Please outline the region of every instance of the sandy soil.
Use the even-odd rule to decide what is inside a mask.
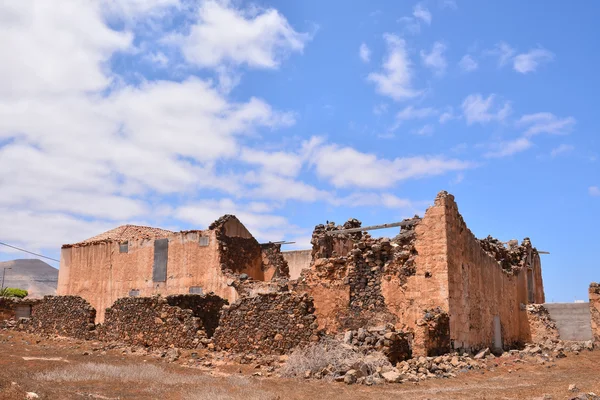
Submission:
[[[187,399],[191,400],[202,399],[218,400],[225,399],[263,400],[286,399],[527,399],[541,399],[548,394],[553,399],[572,399],[577,393],[567,391],[570,384],[575,384],[581,392],[600,392],[600,351],[585,351],[578,355],[571,354],[550,364],[521,363],[505,365],[499,360],[498,367],[491,371],[474,371],[463,373],[452,379],[435,379],[424,382],[407,384],[389,384],[370,387],[331,382],[287,379],[251,375],[257,371],[253,365],[224,365],[207,368],[190,368],[191,361],[187,352],[175,364],[155,357],[125,354],[120,350],[95,351],[93,343],[66,339],[46,339],[18,332],[0,331],[0,399],[24,399],[27,392],[34,392],[42,399]]]

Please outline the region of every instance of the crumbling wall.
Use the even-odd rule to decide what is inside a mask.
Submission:
[[[219,327],[216,330],[213,339],[217,349],[229,350],[237,353],[270,354],[284,354],[297,347],[319,339],[318,329],[314,312],[313,300],[306,294],[300,295],[288,292],[286,293],[273,293],[259,294],[253,297],[244,297],[232,304],[223,308]]]
[[[529,304],[526,308],[529,329],[528,336],[526,341],[533,343],[542,343],[549,339],[552,340],[561,338],[556,324],[552,319],[547,309],[542,304]]]
[[[84,299],[78,296],[45,296],[41,302],[33,305],[31,317],[26,329],[32,333],[41,334],[53,334],[81,339],[89,339],[95,336],[95,320],[96,310]]]
[[[326,225],[320,224],[316,226],[313,232],[311,240],[312,248],[312,257],[313,261],[318,259],[327,258],[333,258],[346,255],[353,247],[354,243],[358,241],[362,236],[362,232],[350,233],[351,234],[341,233],[328,234],[328,232],[345,229],[357,228],[361,226],[361,222],[356,219],[349,219],[345,224],[336,226],[334,222],[328,222]]]
[[[593,337],[596,343],[600,343],[600,283],[591,283],[589,289],[589,302],[591,318],[591,325]]]
[[[213,292],[223,298],[233,301],[237,298],[237,292],[229,285],[231,278],[223,273],[220,267],[219,245],[214,231],[181,231],[168,237],[168,257],[165,281],[153,281],[154,240],[145,239],[129,240],[127,253],[121,253],[119,242],[105,242],[88,245],[77,245],[63,248],[61,254],[61,267],[59,271],[58,294],[80,295],[97,309],[97,322],[104,321],[104,311],[120,298],[129,297],[131,291],[142,297],[190,293],[191,288],[207,293]],[[200,240],[206,241],[201,245]]]
[[[437,308],[425,310],[421,319],[418,320],[414,335],[413,347],[418,354],[426,356],[437,356],[451,352],[450,321],[449,314],[439,307],[435,307]]]
[[[261,244],[262,258],[262,267],[264,280],[269,281],[267,280],[282,278],[289,278],[290,276],[288,264],[281,251],[281,244],[274,243],[268,242],[270,243]]]
[[[99,339],[107,341],[114,341],[155,348],[163,348],[171,346],[182,348],[196,348],[208,343],[207,339],[211,336],[219,322],[219,313],[226,301],[212,294],[204,295],[184,295],[163,297],[159,296],[145,297],[130,297],[118,299],[111,307],[106,310],[105,320],[98,330]]]
[[[224,274],[246,274],[256,280],[265,280],[262,259],[262,253],[261,246],[256,240],[234,215],[224,215],[209,226],[209,230],[214,230],[218,242],[220,259],[220,267]]]
[[[396,330],[394,326],[389,324],[366,328],[359,328],[356,330],[346,331],[343,339],[346,344],[351,345],[364,354],[370,354],[376,350],[384,354],[392,364],[409,359],[411,357],[410,342],[410,335],[404,332]]]
[[[450,330],[453,348],[473,350],[494,346],[495,339],[501,341],[504,348],[509,348],[523,341],[524,335],[528,329],[527,314],[520,304],[527,304],[526,275],[519,266],[507,268],[486,251],[468,228],[459,212],[453,196],[440,191],[432,208],[440,210],[443,215],[447,241],[448,295],[449,300]]]
[[[39,299],[25,299],[4,297],[0,297],[0,325],[5,321],[11,320],[15,320],[21,317],[29,317],[31,313],[31,308],[35,305],[42,301]]]

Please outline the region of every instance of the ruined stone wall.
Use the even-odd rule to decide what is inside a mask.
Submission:
[[[265,280],[262,258],[262,252],[260,244],[254,239],[250,233],[239,221],[234,215],[224,215],[209,226],[210,230],[215,232],[219,248],[219,259],[220,267],[225,275],[236,274],[246,274],[256,280]]]
[[[393,364],[409,359],[411,355],[409,334],[401,331],[397,331],[393,325],[389,324],[366,328],[359,328],[356,330],[347,331],[344,333],[343,342],[354,347],[359,351],[365,354],[370,354],[375,351],[383,353],[388,359]]]
[[[529,329],[529,336],[526,341],[533,343],[542,343],[549,339],[551,340],[560,339],[559,332],[555,322],[552,319],[547,309],[542,304],[530,304],[526,307]]]
[[[212,337],[219,324],[221,308],[229,303],[228,301],[212,293],[204,295],[171,295],[166,297],[167,303],[172,306],[191,310],[194,316],[200,318],[202,323],[202,327],[205,331],[208,337]]]
[[[449,299],[450,333],[454,348],[465,349],[478,349],[494,346],[495,329],[494,324],[495,317],[499,318],[501,329],[501,340],[505,348],[511,347],[523,340],[528,327],[527,314],[519,305],[527,303],[527,296],[525,274],[522,270],[511,266],[510,270],[500,265],[496,259],[485,251],[479,242],[467,227],[459,212],[453,196],[442,191],[438,196],[433,207],[443,211],[447,238],[448,291]]]
[[[262,262],[262,267],[264,280],[267,281],[280,278],[289,278],[290,276],[288,264],[281,251],[281,244],[270,243],[261,244]]]
[[[232,301],[238,298],[237,292],[230,285],[232,277],[224,274],[220,267],[219,247],[214,231],[190,231],[173,234],[169,238],[166,282],[153,282],[154,240],[142,239],[128,241],[128,253],[120,253],[119,243],[107,242],[90,245],[66,247],[62,249],[58,289],[60,295],[78,295],[89,301],[98,311],[97,319],[99,323],[104,320],[104,310],[112,305],[117,299],[129,296],[133,289],[138,295],[148,297],[159,294],[164,296],[174,294],[185,294],[190,292],[190,288],[201,288],[203,293],[213,292],[219,296]],[[199,242],[201,237],[208,238],[208,246],[201,246]]]
[[[281,253],[288,265],[290,279],[298,279],[300,276],[303,270],[310,268],[312,260],[312,249],[307,250],[302,250],[286,251]]]
[[[600,343],[600,283],[591,283],[589,289],[589,302],[591,317],[591,325],[593,337],[596,343]]]
[[[313,301],[307,294],[301,295],[289,292],[285,293],[275,293],[259,294],[253,297],[244,297],[229,306],[223,308],[220,324],[215,333],[213,339],[217,348],[238,353],[268,354],[284,354],[289,352],[294,348],[319,339]]]
[[[80,297],[76,296],[45,296],[43,300],[33,306],[31,317],[27,325],[26,329],[32,333],[41,334],[57,335],[82,339],[88,339],[94,337],[95,323],[94,325],[96,310],[87,301]]]
[[[220,310],[226,301],[212,294],[206,296],[194,295],[139,297],[120,298],[111,307],[106,310],[105,321],[98,329],[98,339],[106,341],[113,341],[154,348],[165,348],[171,346],[182,348],[196,348],[205,345],[218,324]]]
[[[3,321],[12,320],[20,317],[21,313],[26,314],[26,311],[29,311],[29,315],[31,312],[31,308],[35,305],[42,301],[39,299],[24,299],[4,297],[0,297],[0,323]]]

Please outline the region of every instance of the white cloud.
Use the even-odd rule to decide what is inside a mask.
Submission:
[[[520,73],[525,74],[530,72],[534,72],[541,63],[549,62],[554,58],[554,54],[547,50],[540,48],[531,50],[527,53],[520,54],[515,57],[513,61],[513,66],[514,70]]]
[[[288,176],[296,176],[302,167],[303,161],[299,155],[292,153],[280,152],[269,152],[247,148],[244,148],[241,153],[240,159],[245,162],[262,166],[266,172]]]
[[[294,228],[285,217],[267,212],[265,209],[257,209],[255,205],[246,206],[236,203],[230,199],[222,199],[218,200],[201,200],[188,205],[181,206],[174,211],[174,215],[177,219],[191,223],[201,228],[206,228],[214,221],[224,214],[234,214],[249,230],[260,241],[275,241],[282,240],[286,234],[288,235]]]
[[[439,113],[436,109],[428,107],[424,108],[416,108],[412,106],[408,106],[396,114],[396,118],[399,120],[403,120],[420,119],[431,117],[436,115]]]
[[[335,144],[319,144],[310,149],[310,161],[314,165],[318,176],[331,182],[335,187],[388,188],[400,181],[444,174],[449,171],[463,170],[474,166],[470,162],[438,156],[420,156],[390,159],[380,158],[373,154],[360,152],[350,147],[342,147]]]
[[[441,7],[442,9],[447,8],[456,10],[458,8],[457,4],[455,0],[441,0]]]
[[[450,107],[448,110],[440,114],[439,121],[440,124],[444,124],[449,121],[460,118],[459,116],[454,115],[453,109]]]
[[[370,206],[379,207],[384,207],[392,209],[412,209],[416,207],[416,203],[406,198],[400,198],[392,194],[388,193],[360,192],[356,192],[344,197],[339,197],[332,198],[332,204],[339,206],[362,207]]]
[[[0,98],[8,102],[10,98],[27,95],[36,96],[101,90],[111,83],[112,77],[104,73],[99,64],[107,60],[113,52],[129,48],[132,38],[129,34],[112,30],[103,23],[98,2],[67,2],[58,7],[53,2],[43,1],[18,1],[10,2],[2,1],[0,5],[0,46],[4,54],[10,54],[9,58],[0,63]]]
[[[496,44],[495,48],[484,53],[494,56],[498,57],[498,67],[502,67],[508,64],[515,54],[515,50],[511,46],[505,42],[501,42]]]
[[[478,67],[478,63],[477,62],[471,55],[467,54],[462,57],[459,63],[459,67],[464,71],[466,72],[470,72],[474,71],[479,68]]]
[[[575,118],[571,117],[561,118],[557,117],[553,114],[548,112],[539,112],[541,113],[530,114],[522,116],[517,123],[517,125],[523,127],[528,126],[525,135],[530,137],[542,133],[555,134],[557,135],[570,133],[576,123]]]
[[[368,63],[370,60],[370,54],[371,54],[370,50],[366,44],[364,43],[363,42],[360,46],[359,51],[359,56],[362,61],[366,63]]]
[[[495,95],[491,94],[487,98],[483,98],[481,94],[471,94],[463,101],[462,105],[463,113],[467,121],[468,126],[474,123],[487,123],[491,121],[502,121],[511,113],[511,107],[509,102],[505,102],[501,107],[494,107],[495,99]],[[493,111],[494,108],[497,111]]]
[[[415,5],[413,9],[413,16],[418,19],[421,20],[427,24],[430,25],[432,20],[432,16],[430,11],[420,3],[416,5]]]
[[[425,136],[431,135],[434,131],[434,127],[430,124],[427,124],[414,131],[414,133],[418,135]]]
[[[163,68],[167,66],[169,63],[169,58],[162,52],[158,51],[158,52],[151,53],[149,54],[145,57],[150,63],[155,64],[159,67]]]
[[[439,42],[435,42],[432,48],[431,52],[428,53],[422,50],[421,50],[420,54],[423,65],[431,69],[438,75],[442,75],[445,71],[447,66],[447,62],[444,56],[444,52],[445,52],[447,48],[443,43]]]
[[[198,21],[191,27],[189,35],[172,37],[172,41],[180,45],[184,55],[189,62],[202,67],[216,67],[222,64],[247,65],[251,67],[272,69],[277,68],[284,57],[291,52],[302,52],[306,43],[309,39],[309,35],[295,31],[286,18],[273,8],[262,10],[236,8],[226,2],[207,0],[200,5],[198,13]]]
[[[416,19],[417,18],[404,16],[398,19],[397,22],[402,23],[404,26],[404,31],[410,34],[414,35],[419,34],[421,30],[421,26],[420,21]]]
[[[492,145],[493,149],[489,152],[483,155],[486,157],[489,158],[497,158],[506,157],[517,153],[522,152],[530,148],[533,144],[527,138],[523,137],[511,141],[503,142]]]
[[[142,15],[155,14],[163,12],[169,8],[178,8],[182,6],[180,0],[100,0],[99,2],[103,8],[109,15],[113,15],[127,19],[133,19],[138,18]]]
[[[562,144],[557,147],[553,149],[552,148],[551,155],[553,157],[555,157],[559,155],[568,153],[573,151],[574,150],[574,146],[566,144]]]
[[[590,186],[588,190],[590,195],[596,197],[600,197],[600,187],[596,186]]]
[[[407,54],[405,41],[397,36],[392,34],[385,34],[384,37],[388,49],[388,53],[382,66],[382,72],[372,73],[368,74],[368,80],[375,84],[377,92],[384,96],[388,96],[397,101],[419,96],[422,92],[415,90],[411,87],[411,82],[413,73],[411,69],[411,63]]]

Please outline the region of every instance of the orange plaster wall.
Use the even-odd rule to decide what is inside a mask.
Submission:
[[[163,282],[152,282],[152,269],[154,257],[154,240],[130,240],[128,253],[119,253],[119,243],[110,242],[84,246],[62,248],[57,294],[62,295],[79,295],[88,301],[97,311],[97,322],[103,321],[105,309],[111,305],[117,298],[129,296],[129,291],[135,289],[140,291],[140,296],[163,295],[189,293],[190,286],[201,286],[204,293],[213,292],[231,302],[237,300],[237,291],[228,285],[228,278],[220,270],[218,245],[214,231],[194,231],[179,233],[169,236],[167,271],[167,280]],[[205,247],[199,245],[200,234],[210,236],[209,245]]]

